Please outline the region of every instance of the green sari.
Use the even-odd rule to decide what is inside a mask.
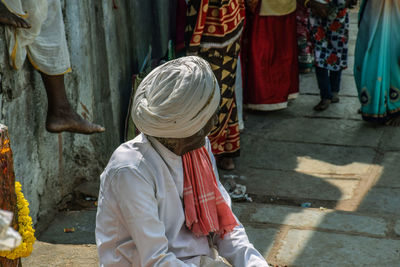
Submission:
[[[400,115],[400,0],[364,0],[361,5],[359,21],[359,28],[356,47],[354,72],[360,103],[361,101],[361,112],[364,120],[376,122],[385,122],[392,117]]]

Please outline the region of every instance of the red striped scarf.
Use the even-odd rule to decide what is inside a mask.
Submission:
[[[222,196],[218,186],[209,155],[204,145],[202,148],[189,152],[182,156],[184,175],[183,199],[185,208],[185,212],[186,226],[197,236],[207,235],[211,232],[218,233],[223,237],[226,233],[231,232],[238,224],[230,208]]]

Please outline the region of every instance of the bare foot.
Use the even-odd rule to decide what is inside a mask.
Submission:
[[[226,170],[233,170],[235,169],[235,165],[232,158],[226,157],[224,157],[220,156],[222,157],[217,157],[217,166],[219,169]]]
[[[2,24],[12,26],[18,28],[26,28],[26,29],[31,27],[31,25],[23,19],[14,14],[9,11],[5,5],[1,2],[0,3],[0,24]]]
[[[65,131],[74,133],[87,134],[100,133],[105,131],[105,128],[97,124],[91,123],[84,119],[72,110],[66,110],[62,110],[57,112],[57,114],[48,114],[46,121],[46,130],[52,133],[59,133]]]
[[[400,127],[400,115],[397,116],[392,118],[387,121],[386,121],[385,125],[389,126]]]

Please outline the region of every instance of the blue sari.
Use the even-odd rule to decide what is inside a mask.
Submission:
[[[361,112],[364,120],[375,122],[385,122],[392,117],[400,115],[400,0],[364,0],[361,5],[359,21],[359,28],[356,47],[354,72],[360,103],[361,101]]]

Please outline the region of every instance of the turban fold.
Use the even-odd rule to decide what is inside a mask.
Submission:
[[[220,97],[220,90],[216,79],[209,64],[201,58],[194,56],[189,56],[170,61],[158,67],[152,71],[143,79],[136,92],[131,114],[136,127],[143,133],[154,137],[173,138],[185,138],[193,135],[203,128],[212,116],[219,105]]]

